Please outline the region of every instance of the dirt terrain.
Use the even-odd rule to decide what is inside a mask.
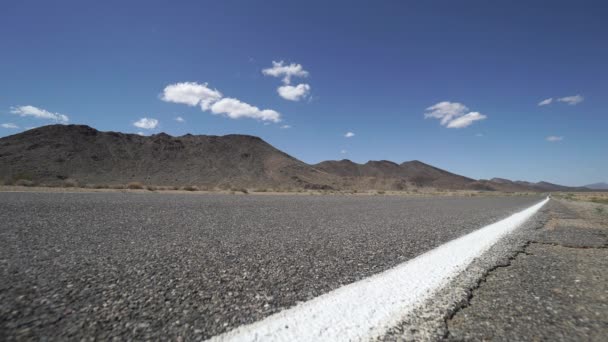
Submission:
[[[32,185],[102,188],[123,188],[130,183],[139,183],[138,187],[188,187],[201,190],[259,189],[284,191],[289,190],[311,190],[406,191],[429,189],[440,191],[457,190],[517,192],[531,192],[589,190],[584,188],[570,188],[545,182],[534,183],[518,182],[496,178],[489,180],[477,180],[458,175],[418,161],[410,161],[399,164],[384,160],[358,164],[349,160],[326,161],[311,166],[277,149],[260,138],[246,135],[209,136],[205,135],[187,135],[176,137],[163,133],[147,136],[114,132],[102,132],[85,125],[50,125],[33,129],[0,139],[0,181],[7,185]]]

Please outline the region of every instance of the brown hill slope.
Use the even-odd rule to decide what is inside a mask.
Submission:
[[[233,187],[286,189],[291,188],[317,189],[400,190],[415,187],[429,187],[441,189],[455,189],[517,191],[572,191],[586,188],[571,188],[544,182],[532,183],[495,178],[491,180],[476,180],[455,174],[418,161],[411,161],[400,164],[384,160],[358,164],[349,160],[327,161],[314,165],[304,163],[275,148],[258,137],[243,135],[209,136],[187,134],[176,138],[163,133],[146,137],[137,135],[112,132],[101,132],[84,125],[51,125],[34,129],[0,139],[0,180],[30,179],[45,184],[59,184],[70,178],[84,184],[125,184],[134,181],[152,185],[194,185],[225,188]]]
[[[190,184],[214,186],[327,188],[337,181],[334,177],[316,169],[278,150],[261,139],[253,136],[239,135],[214,136],[192,135],[173,137],[163,133],[147,137],[113,132],[101,132],[87,126],[77,125],[49,125],[0,139],[0,178],[8,179],[22,177],[45,183],[59,183],[70,177],[82,183],[103,184],[123,184],[133,181],[159,185],[186,185]]]
[[[467,189],[475,180],[448,172],[446,171],[418,161],[411,161],[400,164],[385,160],[377,161],[370,161],[364,164],[358,164],[346,159],[338,161],[325,161],[312,166],[318,169],[343,178],[344,182],[344,187],[351,188],[393,189],[400,190],[409,186],[424,187],[432,187],[446,189]]]

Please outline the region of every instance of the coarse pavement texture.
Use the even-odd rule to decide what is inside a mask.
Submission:
[[[367,196],[262,196],[107,193],[5,193],[0,193],[0,340],[133,339],[173,339],[200,340],[255,321],[311,298],[385,270],[451,240],[506,217],[540,201],[541,197],[474,197],[466,198]]]
[[[469,305],[457,313],[447,323],[449,333],[447,339],[455,341],[605,341],[608,334],[608,224],[607,206],[589,203],[571,203],[552,200],[548,206],[550,218],[543,228],[530,234],[528,246],[512,260],[510,264],[493,270],[472,294]],[[598,220],[583,214],[592,212],[588,207],[595,208]]]

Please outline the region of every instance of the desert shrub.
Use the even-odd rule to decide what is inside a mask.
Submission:
[[[15,174],[12,176],[14,182],[16,182],[20,180],[24,180],[33,181],[33,176],[30,174],[26,172],[19,172]]]
[[[257,188],[259,189],[254,189],[253,192],[265,192],[269,191],[265,188]]]
[[[599,206],[595,208],[596,212],[599,214],[603,214],[604,212],[604,208],[600,206]]]
[[[589,200],[592,202],[597,203],[601,203],[608,204],[608,198],[601,198],[597,197],[593,197]]]
[[[125,189],[125,186],[121,184],[113,184],[109,186],[109,188],[114,189]]]
[[[127,189],[144,189],[144,185],[140,182],[131,182],[127,184]]]
[[[156,191],[157,189],[158,188],[152,185],[148,185],[147,187],[146,185],[146,189],[149,191]]]
[[[62,184],[62,186],[67,188],[74,187],[78,187],[79,185],[77,181],[73,179],[65,179]]]
[[[376,194],[383,195],[386,193],[386,192],[382,190],[380,190],[376,192],[378,193]]]
[[[247,189],[243,188],[232,188],[231,191],[231,193],[240,192],[244,194],[248,194],[249,193]]]
[[[191,185],[187,186],[185,186],[181,189],[183,190],[188,191],[197,191],[200,189],[196,186]]]
[[[95,189],[106,189],[110,187],[106,184],[94,184],[93,187]]]
[[[20,186],[35,186],[36,184],[35,182],[30,180],[24,179],[19,179],[13,184]]]

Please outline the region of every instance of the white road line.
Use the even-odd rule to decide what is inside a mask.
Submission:
[[[380,336],[390,328],[399,323],[403,317],[432,296],[438,290],[466,268],[469,264],[504,236],[520,226],[537,212],[550,199],[548,198],[539,203],[507,218],[449,242],[389,270],[354,283],[347,285],[252,324],[239,327],[224,334],[213,337],[210,341],[351,341],[367,340]]]

